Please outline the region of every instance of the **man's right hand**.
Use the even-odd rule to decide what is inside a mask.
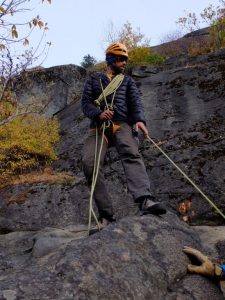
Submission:
[[[105,121],[111,120],[113,118],[114,112],[114,111],[108,109],[106,110],[99,115],[99,119],[104,122]]]

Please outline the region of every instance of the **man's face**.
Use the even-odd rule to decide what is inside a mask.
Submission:
[[[111,66],[114,73],[117,74],[124,73],[125,67],[127,63],[127,57],[125,56],[117,56],[117,58],[116,62],[114,62]]]

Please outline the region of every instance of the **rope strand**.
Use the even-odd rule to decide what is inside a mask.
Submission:
[[[89,203],[89,209],[88,228],[88,235],[90,234],[91,224],[92,214],[100,231],[100,226],[97,218],[94,211],[93,206],[93,199],[94,191],[96,184],[100,166],[100,163],[103,145],[105,130],[112,122],[111,120],[107,122],[110,124],[106,126],[106,122],[103,122],[103,124],[101,128],[102,129],[102,133],[101,142],[99,150],[98,149],[98,128],[96,125],[96,141],[95,148],[94,165],[91,188]],[[115,82],[113,86],[111,85],[111,89],[113,87],[113,93],[112,100],[110,106],[109,106],[105,97],[109,94],[105,94],[101,79],[100,78],[100,83],[102,91],[102,96],[105,102],[105,105],[107,109],[112,108],[116,92],[122,82],[123,78],[123,76],[119,76],[119,81],[117,80],[117,85],[116,87]],[[98,158],[97,155],[97,151],[98,153]]]
[[[171,163],[189,182],[210,204],[225,220],[225,216],[222,212],[207,196],[195,183],[191,180],[185,172],[181,170],[177,164],[159,147],[149,136],[145,137],[153,144],[158,148],[158,149]]]

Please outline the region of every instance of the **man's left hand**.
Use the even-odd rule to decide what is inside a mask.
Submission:
[[[145,138],[149,135],[148,132],[148,130],[143,122],[137,122],[135,125],[135,129],[138,133],[139,129],[143,132]]]

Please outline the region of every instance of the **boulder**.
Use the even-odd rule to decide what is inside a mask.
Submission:
[[[0,204],[0,209],[1,213],[0,220],[0,232],[5,233],[28,230],[40,230],[46,227],[63,226],[78,224],[83,224],[87,223],[88,217],[88,190],[85,184],[80,184],[76,180],[68,185],[66,184],[52,184],[42,183],[30,185],[29,184],[14,186],[16,187],[4,189],[4,193],[1,193]]]
[[[225,262],[224,254],[225,252],[225,227],[223,226],[192,226],[192,228],[199,236],[202,244],[205,250],[210,255],[214,261],[217,261],[223,263]]]
[[[80,99],[81,90],[85,79],[86,71],[81,67],[73,65],[62,65],[64,66],[59,66],[47,68],[39,68],[28,70],[16,78],[15,85],[16,94],[19,102],[27,107],[37,109],[44,112],[45,116],[51,116],[63,109],[71,103]]]
[[[7,238],[3,249],[4,235],[0,240],[1,251],[2,257],[9,256],[8,266],[1,267],[0,295],[1,299],[61,299],[91,299],[147,299],[157,300],[186,299],[223,299],[218,287],[207,279],[200,276],[187,275],[186,268],[189,258],[181,251],[184,244],[201,249],[200,241],[197,236],[189,226],[181,222],[172,213],[160,218],[154,216],[132,217],[124,218],[116,224],[109,225],[106,229],[89,237],[79,235],[78,240],[75,231],[71,228],[59,231],[50,228],[46,231],[33,234],[33,246],[21,246],[24,236],[31,237],[31,233],[24,233],[17,238],[17,247],[16,256],[26,256],[27,262],[21,259],[16,261],[6,253],[9,243],[14,244],[11,238]]]

